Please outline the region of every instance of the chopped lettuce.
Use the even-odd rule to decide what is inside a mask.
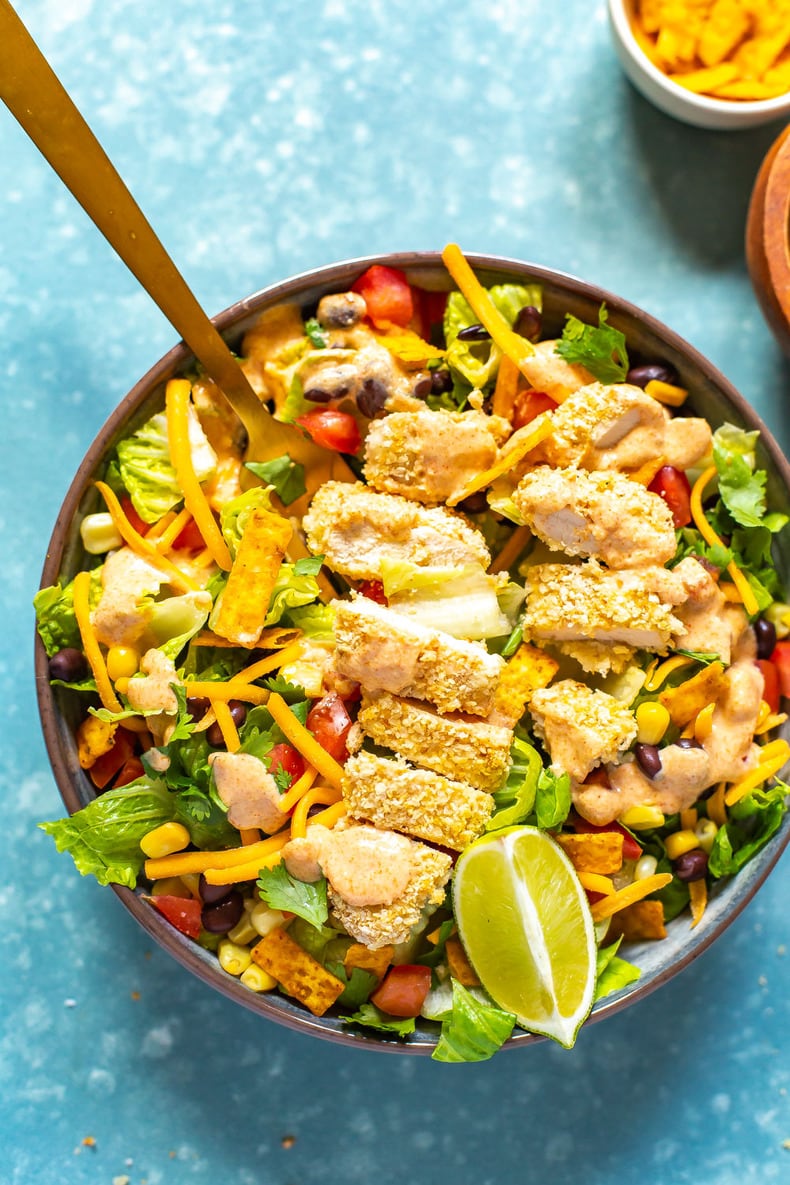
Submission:
[[[325,966],[328,971],[345,984],[344,990],[338,998],[336,1002],[338,1006],[350,1008],[359,1008],[367,1001],[370,995],[377,986],[378,980],[374,974],[359,967],[352,967],[350,977],[342,962],[336,961],[326,961]]]
[[[605,304],[601,304],[598,327],[587,325],[572,314],[567,314],[562,336],[554,351],[571,364],[581,364],[601,382],[608,384],[622,382],[625,378],[629,368],[625,336],[619,331],[608,325],[608,315]]]
[[[716,833],[708,864],[710,874],[717,878],[735,874],[764,847],[771,837],[778,831],[788,807],[787,797],[790,793],[790,787],[778,779],[770,789],[760,788],[753,791],[729,810],[730,820]]]
[[[501,351],[489,338],[479,342],[459,340],[458,335],[460,331],[478,323],[478,319],[464,297],[458,292],[452,292],[448,297],[444,317],[444,332],[447,349],[446,361],[472,388],[481,389],[494,381],[501,358]],[[542,288],[538,285],[501,284],[487,290],[494,304],[504,317],[509,326],[513,326],[520,311],[527,305],[540,309],[542,304]],[[455,404],[459,407],[461,396],[465,400],[462,388],[455,397]]]
[[[353,1014],[340,1017],[345,1023],[354,1024],[403,1037],[410,1035],[415,1029],[415,1018],[399,1018],[391,1016],[382,1012],[370,1003],[365,1003]]]
[[[64,587],[58,584],[40,589],[33,599],[37,630],[49,657],[66,647],[82,649],[82,642],[73,607],[73,580]],[[101,594],[101,566],[92,570],[89,594],[89,602],[92,608],[97,604]]]
[[[421,567],[408,562],[383,560],[381,564],[382,582],[392,610],[414,618],[427,627],[440,629],[458,638],[478,640],[510,634],[513,622],[503,611],[498,597],[502,590],[501,582],[475,566],[458,568],[440,567]]]
[[[220,515],[220,523],[222,532],[232,557],[234,558],[247,522],[252,512],[257,509],[273,510],[267,487],[255,487],[246,491],[223,506]]]
[[[496,1053],[510,1036],[515,1023],[515,1017],[493,1004],[480,1001],[457,981],[452,979],[452,1009],[442,1022],[441,1034],[432,1055],[433,1060],[455,1063],[487,1060]]]
[[[272,868],[264,868],[260,870],[257,888],[260,896],[271,908],[293,913],[316,927],[322,927],[328,918],[327,887],[325,877],[314,883],[300,881],[289,874],[284,864],[281,863]]]
[[[309,570],[305,571],[301,560],[294,564],[284,562],[281,566],[272,594],[267,615],[265,619],[265,627],[279,623],[286,613],[298,608],[309,605],[317,599],[320,591],[315,575]]]
[[[533,811],[542,765],[540,756],[535,748],[525,740],[515,735],[511,747],[512,764],[507,778],[503,786],[494,793],[495,811],[486,826],[487,832],[523,823]]]
[[[267,462],[247,462],[245,466],[268,486],[273,487],[283,505],[288,506],[306,492],[304,466],[292,460],[288,453]]]
[[[144,638],[141,646],[143,650],[153,647],[159,648],[174,662],[189,641],[206,623],[211,606],[211,600],[207,593],[190,593],[172,597],[153,603]]]
[[[713,458],[717,470],[719,494],[733,519],[742,527],[756,527],[762,524],[766,512],[765,493],[767,475],[765,471],[756,469],[755,449],[759,431],[746,432],[726,422],[715,432],[713,438]]]
[[[335,610],[331,604],[314,603],[302,606],[296,606],[288,609],[284,616],[283,620],[302,630],[304,636],[316,642],[334,642],[334,632]]]
[[[551,830],[560,826],[568,816],[571,806],[570,778],[567,773],[558,774],[550,769],[542,769],[538,776],[535,800],[535,812],[537,827],[546,830]]]
[[[177,482],[169,451],[166,414],[162,412],[153,416],[139,429],[117,444],[118,466],[122,483],[130,495],[134,509],[144,522],[153,523],[183,500],[183,494]],[[211,476],[216,468],[216,455],[204,433],[194,409],[189,409],[189,437],[192,461],[198,480],[202,482]]]
[[[635,982],[640,978],[641,972],[637,966],[618,956],[617,952],[623,937],[606,947],[598,949],[596,968],[596,985],[594,999],[596,1001]]]

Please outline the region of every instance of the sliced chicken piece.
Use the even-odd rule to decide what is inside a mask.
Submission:
[[[340,674],[357,682],[370,691],[382,690],[407,697],[431,701],[441,712],[464,711],[485,717],[491,709],[504,662],[499,656],[490,654],[481,644],[462,640],[424,626],[365,597],[358,597],[349,602],[336,601],[335,632],[336,649],[335,666]]]
[[[692,419],[672,420],[664,407],[638,387],[627,384],[608,385],[594,383],[575,391],[552,415],[553,432],[530,454],[530,464],[544,462],[558,467],[575,466],[591,470],[634,470],[659,456],[678,469],[687,469],[710,449],[711,431],[705,420]]]
[[[314,554],[324,554],[328,567],[355,580],[382,580],[381,560],[403,561],[425,568],[437,568],[473,566],[487,568],[491,560],[483,536],[460,515],[443,507],[425,508],[396,495],[379,493],[360,483],[327,482],[318,490],[303,521],[309,547]]]
[[[371,424],[365,447],[365,477],[373,488],[423,503],[445,503],[478,473],[491,467],[497,458],[499,442],[509,430],[507,422],[476,411],[458,413],[424,408],[420,411],[393,413]]]
[[[676,543],[672,514],[662,498],[616,472],[590,472],[573,468],[555,469],[548,466],[538,466],[523,477],[513,495],[513,501],[525,523],[550,547],[575,555],[597,557],[612,568],[635,568],[666,563],[675,553]]]
[[[529,704],[537,735],[544,741],[550,755],[553,768],[567,773],[576,781],[581,781],[599,764],[616,760],[618,754],[629,747],[636,737],[637,727],[633,713],[612,696],[567,678],[548,688],[534,692]]]

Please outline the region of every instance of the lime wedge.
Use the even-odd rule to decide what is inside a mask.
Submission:
[[[533,827],[519,826],[485,835],[471,844],[457,861],[453,884],[454,909],[459,933],[467,954],[486,991],[499,1006],[515,1015],[520,1027],[552,1038],[570,1049],[579,1027],[592,1007],[596,975],[596,949],[594,928],[586,895],[566,854],[547,834]]]

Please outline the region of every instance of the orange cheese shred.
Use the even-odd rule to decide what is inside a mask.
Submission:
[[[523,369],[525,361],[534,354],[534,346],[511,329],[504,317],[496,307],[488,293],[481,285],[459,247],[452,243],[446,246],[442,253],[443,262],[458,288],[494,342],[525,376],[529,377]]]
[[[230,709],[228,702],[220,699],[215,699],[210,701],[215,714],[216,721],[220,728],[225,745],[229,753],[237,752],[240,746],[240,740],[237,728]]]
[[[246,682],[234,678],[227,681],[202,681],[196,680],[188,681],[185,685],[188,696],[208,698],[212,701],[222,700],[227,703],[230,699],[237,699],[257,706],[266,703],[270,695],[269,690],[251,685]]]
[[[105,502],[108,511],[118,532],[130,548],[138,555],[146,559],[164,573],[170,583],[187,591],[200,591],[201,585],[183,572],[167,558],[162,555],[155,544],[136,530],[125,515],[117,497],[110,487],[104,481],[97,481],[95,485]]]
[[[291,810],[311,787],[317,776],[318,771],[312,767],[308,767],[305,771],[280,798],[276,804],[279,810],[285,813]]]
[[[518,390],[520,372],[515,362],[506,355],[501,360],[497,376],[492,402],[492,414],[512,421],[514,404]]]
[[[335,788],[340,789],[344,775],[343,767],[321,747],[313,736],[296,718],[280,695],[273,692],[269,697],[267,705],[274,719],[290,742],[301,754],[307,763],[315,767],[320,774]]]
[[[724,546],[723,542],[707,520],[702,504],[702,499],[706,488],[717,472],[715,465],[705,470],[696,481],[691,493],[690,506],[694,523],[709,546]],[[731,562],[726,568],[749,617],[759,614],[759,606],[747,579],[735,563]]]
[[[597,922],[611,916],[627,906],[646,897],[662,888],[672,880],[672,875],[668,873],[657,873],[636,881],[594,903],[591,907],[592,920]]]
[[[121,712],[123,708],[115,693],[107,671],[105,661],[91,622],[89,600],[91,576],[87,570],[78,573],[73,582],[73,607],[85,654],[92,671],[103,707],[112,712]]]
[[[471,495],[488,486],[514,467],[552,433],[554,425],[550,413],[542,413],[530,423],[514,433],[504,445],[496,462],[488,469],[480,472],[447,500],[447,505],[453,507]]]
[[[181,852],[166,856],[148,859],[145,863],[145,876],[151,881],[173,876],[204,873],[209,869],[233,869],[278,852],[283,847],[290,837],[287,829],[253,845],[245,845],[235,848],[216,851],[193,851]],[[247,878],[239,877],[240,881]]]
[[[291,821],[291,833],[294,838],[301,838],[305,836],[307,828],[308,813],[312,806],[318,804],[330,806],[340,803],[340,791],[334,787],[318,786],[309,790],[302,796],[294,809]],[[310,819],[311,823],[319,821],[327,812],[322,812]]]
[[[168,382],[166,389],[166,412],[169,449],[178,484],[183,493],[185,506],[191,514],[217,565],[224,571],[229,571],[232,563],[229,551],[193,467],[189,437],[189,403],[192,385],[186,380],[174,379]]]

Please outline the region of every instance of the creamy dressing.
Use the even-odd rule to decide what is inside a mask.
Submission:
[[[309,826],[306,837],[292,840],[283,848],[283,856],[288,872],[299,880],[316,881],[323,872],[334,892],[350,906],[365,907],[388,905],[402,897],[408,886],[414,871],[412,855],[415,843],[401,834],[367,825],[354,826],[330,831],[320,825]]]
[[[249,753],[218,752],[211,757],[212,770],[218,794],[228,808],[228,821],[237,828],[259,828],[268,834],[278,831],[283,825],[285,817],[277,805],[281,795],[276,783],[259,758]]]

